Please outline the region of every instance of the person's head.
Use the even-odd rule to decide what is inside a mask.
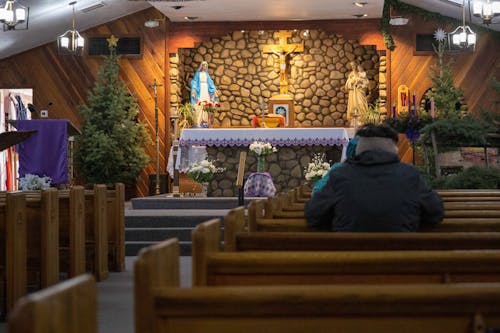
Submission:
[[[363,66],[360,64],[358,64],[357,67],[357,71],[360,72],[364,72]]]
[[[350,64],[351,70],[353,71],[357,71],[358,66],[356,62],[355,61],[351,61]]]
[[[199,68],[199,71],[207,71],[208,69],[208,63],[206,61],[202,61]]]
[[[365,151],[384,151],[393,153],[397,154],[398,150],[397,146],[398,138],[398,134],[392,128],[382,125],[366,124],[358,129],[356,136],[358,139],[356,150],[356,155],[358,155]]]

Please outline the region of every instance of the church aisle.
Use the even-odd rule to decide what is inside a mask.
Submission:
[[[98,333],[134,333],[133,280],[133,267],[136,257],[126,257],[126,271],[117,273],[110,272],[108,279],[98,283]],[[180,259],[180,275],[181,286],[186,287],[190,287],[192,283],[191,270],[191,256],[182,256]],[[0,321],[0,333],[8,333],[6,323]]]
[[[98,283],[98,302],[99,306],[98,319],[98,333],[114,333],[118,332],[125,333],[134,333],[133,282],[133,267],[136,257],[126,257],[126,268],[125,272],[115,273],[110,273],[108,280]],[[180,259],[180,275],[181,286],[186,287],[191,287],[191,257],[183,256]]]

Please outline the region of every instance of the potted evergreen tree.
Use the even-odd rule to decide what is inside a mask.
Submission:
[[[149,158],[145,151],[145,146],[150,140],[144,125],[137,121],[139,107],[135,97],[131,95],[123,82],[119,80],[119,58],[116,53],[117,38],[111,36],[108,40],[110,54],[106,56],[103,64],[99,70],[95,85],[88,96],[88,104],[79,106],[79,111],[83,119],[83,126],[81,130],[81,135],[76,138],[75,161],[76,168],[87,184],[105,184],[112,187],[117,181],[129,186],[134,185],[142,169],[147,165]]]

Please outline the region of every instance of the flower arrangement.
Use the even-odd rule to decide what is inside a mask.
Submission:
[[[220,107],[220,103],[216,102],[206,101],[202,101],[198,102],[198,105],[202,107],[203,111],[210,113],[215,113],[216,109]]]
[[[207,160],[203,160],[198,163],[194,163],[188,171],[188,176],[198,183],[203,183],[211,181],[216,173],[221,173],[225,171],[225,168],[219,168],[214,165],[212,161]]]
[[[331,167],[329,163],[324,161],[325,159],[325,153],[315,153],[312,160],[304,170],[306,180],[310,181],[315,182],[320,179],[329,171]]]
[[[264,156],[269,155],[275,152],[277,152],[277,148],[273,147],[270,143],[255,141],[249,146],[250,153],[251,152],[257,156]]]
[[[19,186],[21,190],[41,190],[50,188],[52,180],[49,176],[39,177],[38,175],[30,174],[25,174],[25,176],[19,179]]]

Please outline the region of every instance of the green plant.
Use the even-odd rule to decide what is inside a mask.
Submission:
[[[361,114],[360,115],[360,119],[361,123],[366,124],[370,123],[378,125],[382,123],[383,119],[382,116],[383,116],[380,110],[380,101],[381,100],[377,99],[374,104],[370,104],[367,111]]]
[[[79,110],[83,120],[82,134],[76,137],[75,163],[78,170],[88,184],[102,183],[111,186],[119,181],[125,184],[133,184],[142,170],[148,164],[149,158],[145,151],[145,146],[150,140],[144,125],[137,121],[139,107],[135,99],[129,92],[124,83],[119,80],[119,58],[116,54],[116,47],[110,42],[110,55],[105,57],[104,63],[99,70],[97,80],[94,87],[88,96],[88,105],[80,105]]]
[[[500,169],[493,167],[485,167],[473,166],[458,174],[440,177],[431,180],[431,186],[436,189],[500,189]]]
[[[192,105],[189,101],[185,103],[180,105],[177,111],[178,114],[180,118],[179,127],[182,128],[187,128],[191,127],[194,123],[194,110]]]
[[[426,144],[431,144],[431,133],[434,132],[436,139],[440,146],[456,147],[479,146],[485,146],[487,143],[487,134],[492,130],[492,126],[486,122],[474,119],[469,116],[459,119],[440,119],[429,124],[421,129],[422,138],[422,142]]]

